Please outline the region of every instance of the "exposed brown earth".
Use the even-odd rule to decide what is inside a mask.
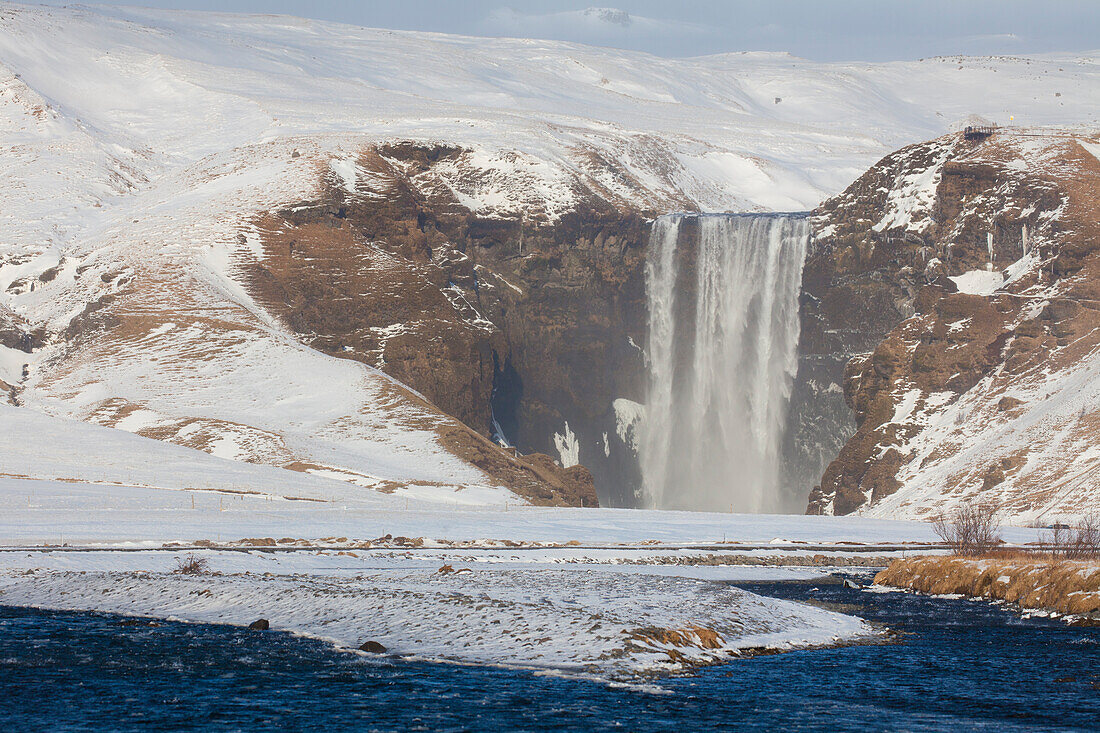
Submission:
[[[924,556],[896,560],[875,576],[875,583],[933,594],[955,594],[973,598],[1007,601],[1028,609],[1049,609],[1064,614],[1080,615],[1100,613],[1100,563],[1093,561],[1052,560],[1043,558],[1003,559],[974,559],[949,556]]]
[[[679,629],[674,629],[659,627],[645,627],[634,630],[628,637],[631,643],[629,648],[647,650],[653,647],[658,647],[668,655],[670,662],[690,666],[690,660],[678,649],[721,649],[725,643],[723,637],[716,631],[707,627],[694,625]]]

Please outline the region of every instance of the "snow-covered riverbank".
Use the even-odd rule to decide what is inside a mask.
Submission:
[[[733,587],[722,580],[815,577],[828,571],[791,568],[675,568],[640,565],[555,564],[553,556],[518,563],[500,556],[484,561],[464,556],[465,563],[448,554],[299,552],[290,553],[201,551],[212,572],[202,575],[172,574],[176,552],[5,552],[0,557],[0,604],[62,609],[90,610],[193,621],[245,625],[261,617],[279,629],[325,638],[342,647],[357,648],[366,640],[379,641],[391,654],[464,663],[509,665],[617,678],[688,670],[697,665],[721,662],[766,649],[779,651],[875,638],[877,632],[858,618],[795,602],[763,597]],[[456,572],[439,572],[446,565]]]
[[[819,578],[842,566],[926,550],[936,540],[927,524],[842,517],[722,514],[492,505],[470,506],[349,489],[306,477],[301,486],[252,484],[246,493],[177,485],[145,486],[90,480],[68,481],[0,477],[5,510],[0,519],[0,604],[116,613],[244,625],[265,617],[273,628],[321,637],[352,650],[373,639],[395,654],[465,663],[510,665],[615,678],[683,671],[767,649],[777,651],[874,639],[878,633],[859,618],[799,603],[760,596],[731,587],[729,581]],[[178,559],[192,552],[209,562],[209,574],[186,576],[171,573]],[[1008,530],[1008,540],[1023,542],[1033,539],[1033,530]],[[290,498],[293,491],[312,493],[307,500]],[[445,565],[462,572],[440,573]]]

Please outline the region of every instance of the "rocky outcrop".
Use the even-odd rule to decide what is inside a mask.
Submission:
[[[537,505],[594,507],[599,505],[592,476],[583,466],[562,467],[548,456],[538,453],[523,455],[512,449],[502,447],[463,424],[452,424],[438,429],[441,444],[461,459],[480,469],[493,479]]]
[[[1100,339],[1100,274],[1094,253],[1100,248],[1100,166],[1090,140],[1067,136],[1027,137],[1004,133],[983,141],[967,141],[957,134],[904,149],[882,160],[840,196],[825,203],[818,212],[814,251],[805,266],[802,353],[818,358],[852,411],[855,429],[810,497],[809,512],[845,514],[857,511],[888,516],[925,516],[955,502],[979,497],[1000,505],[1007,519],[1080,513],[1096,505],[1095,487],[1083,479],[1081,459],[1094,465],[1082,442],[1093,440],[1100,400],[1085,375],[1095,369]]]
[[[372,640],[368,640],[358,647],[361,651],[373,654],[384,654],[387,652],[387,648],[379,642]]]
[[[30,355],[34,349],[42,346],[44,339],[42,328],[32,329],[26,321],[8,308],[0,304],[0,347],[10,351],[10,356],[5,360],[7,368],[0,368],[0,400],[16,406],[20,405],[19,392],[19,385],[26,375],[27,363],[20,364],[21,359],[20,354],[27,354],[26,361],[30,361]]]

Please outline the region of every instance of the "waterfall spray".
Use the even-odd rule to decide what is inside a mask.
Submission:
[[[646,271],[647,302],[649,307],[648,362],[649,380],[646,412],[640,435],[639,455],[643,479],[641,505],[656,508],[751,512],[776,512],[795,509],[783,506],[778,484],[780,453],[793,380],[796,372],[799,329],[798,298],[810,224],[801,217],[770,215],[706,215],[698,218],[698,245],[694,252],[679,251],[684,214],[661,217],[653,225]]]

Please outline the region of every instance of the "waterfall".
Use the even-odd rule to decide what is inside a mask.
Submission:
[[[792,385],[797,368],[801,276],[809,235],[809,223],[802,217],[774,215],[669,215],[655,220],[646,265],[646,288],[649,313],[647,346],[649,381],[645,414],[638,440],[643,483],[640,504],[653,508],[748,512],[802,511],[803,507],[784,502],[779,484],[780,455]],[[681,241],[688,221],[697,224],[697,245],[693,248]]]

